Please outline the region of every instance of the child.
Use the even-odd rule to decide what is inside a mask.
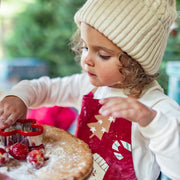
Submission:
[[[78,46],[73,48],[77,50],[81,50],[81,65],[84,72],[80,74],[73,75],[69,77],[51,79],[47,77],[43,77],[29,81],[25,80],[16,85],[12,90],[5,95],[0,104],[0,127],[5,128],[11,125],[19,118],[24,118],[26,114],[27,108],[33,108],[43,106],[73,106],[81,110],[78,121],[76,135],[81,139],[88,143],[94,155],[94,169],[91,175],[90,179],[119,180],[123,179],[130,180],[157,180],[161,171],[172,179],[180,180],[180,107],[171,99],[164,94],[162,89],[155,80],[158,75],[158,70],[166,45],[170,27],[176,17],[175,0],[87,0],[83,7],[75,14],[75,20],[80,31],[80,43],[73,42]]]

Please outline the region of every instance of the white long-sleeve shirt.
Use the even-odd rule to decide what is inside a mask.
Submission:
[[[160,170],[169,177],[175,180],[180,180],[180,106],[173,100],[164,94],[162,89],[155,80],[150,86],[143,90],[141,97],[138,100],[144,104],[156,110],[157,114],[153,121],[147,127],[141,127],[136,123],[132,123],[132,150],[134,167],[138,180],[155,180],[159,176]],[[90,92],[94,87],[89,82],[89,80],[86,74],[79,74],[67,77],[51,79],[47,77],[43,77],[37,80],[33,80],[29,81],[25,80],[14,86],[12,90],[5,95],[14,95],[20,97],[29,108],[33,108],[41,106],[52,106],[56,105],[61,106],[72,106],[80,110],[81,104],[82,96]],[[99,99],[107,97],[118,96],[123,97],[127,97],[121,89],[106,87],[99,87],[95,93],[95,98]]]

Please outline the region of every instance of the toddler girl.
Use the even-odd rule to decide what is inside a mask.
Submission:
[[[72,106],[81,109],[77,125],[76,136],[85,141],[91,147],[94,158],[94,166],[93,171],[89,179],[108,180],[157,180],[161,171],[172,179],[180,179],[180,109],[178,104],[164,94],[162,89],[156,81],[158,74],[158,69],[164,53],[171,24],[172,24],[176,17],[175,0],[88,0],[83,6],[75,15],[75,21],[80,32],[76,34],[76,38],[74,50],[81,51],[81,65],[84,73],[61,78],[50,79],[49,77],[43,77],[29,81],[25,80],[14,86],[12,90],[4,95],[4,97],[0,103],[0,127],[5,128],[14,123],[17,119],[26,117],[27,108],[33,108],[43,106]]]

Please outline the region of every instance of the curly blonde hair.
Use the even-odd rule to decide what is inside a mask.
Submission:
[[[156,79],[159,75],[159,73],[153,74],[155,75],[150,75],[146,74],[144,70],[140,64],[134,59],[125,52],[124,52],[119,56],[119,60],[121,64],[121,65],[119,68],[119,72],[121,73],[124,78],[124,80],[119,83],[118,86],[118,87],[123,88],[126,95],[132,97],[138,98],[140,96],[143,89],[146,86]],[[72,37],[70,45],[71,45],[71,49],[74,51],[75,55],[76,53],[75,60],[78,61],[81,59],[81,51],[82,43],[80,40],[80,30],[78,29],[74,34]]]

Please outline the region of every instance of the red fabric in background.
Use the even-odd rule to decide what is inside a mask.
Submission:
[[[74,122],[78,114],[76,110],[74,108],[64,107],[55,106],[53,107],[43,107],[35,109],[29,110],[27,114],[27,118],[34,119],[36,119],[38,124],[44,124],[52,126],[66,130],[68,130],[73,122]]]

